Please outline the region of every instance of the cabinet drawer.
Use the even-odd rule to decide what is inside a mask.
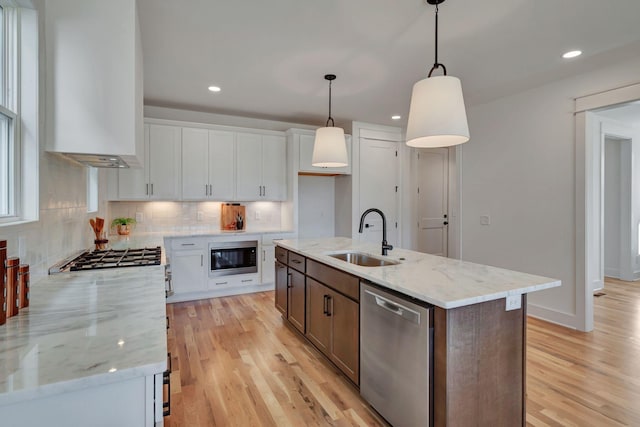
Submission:
[[[260,284],[259,276],[255,275],[232,275],[228,276],[224,276],[213,278],[209,278],[207,286],[208,290],[212,290],[225,288],[232,287],[238,287],[256,285]]]
[[[310,259],[306,259],[306,271],[307,275],[345,295],[354,300],[359,302],[359,278]]]
[[[305,257],[296,253],[292,252],[289,252],[289,260],[288,264],[290,267],[303,273],[305,273]]]
[[[172,239],[171,246],[172,250],[197,250],[206,249],[206,245],[204,240],[196,238],[184,238],[182,239]]]
[[[286,265],[288,265],[288,251],[278,246],[276,246],[275,251],[275,258],[280,262]]]

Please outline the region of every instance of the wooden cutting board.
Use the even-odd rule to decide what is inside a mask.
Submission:
[[[237,204],[221,204],[221,230],[246,230],[246,223],[245,206]],[[241,221],[238,220],[241,218]]]

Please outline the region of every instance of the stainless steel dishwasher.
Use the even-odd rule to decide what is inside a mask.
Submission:
[[[360,392],[363,398],[394,427],[406,427],[429,426],[431,417],[431,389],[430,382],[432,365],[431,361],[433,333],[431,317],[431,305],[403,298],[361,281],[360,307],[361,327],[360,364]]]

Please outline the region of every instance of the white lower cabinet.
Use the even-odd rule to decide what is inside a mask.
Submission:
[[[65,391],[64,387],[55,394],[22,401],[12,404],[0,405],[0,426],[10,426],[35,427],[56,425],[63,426],[92,426],[96,427],[135,426],[156,427],[164,425],[162,414],[162,373],[154,375],[134,377],[106,384]],[[160,380],[160,389],[156,385]]]
[[[206,289],[205,284],[207,262],[204,250],[187,250],[185,251],[177,251],[171,254],[170,262],[172,275],[172,282],[174,294],[179,294],[202,291]]]
[[[209,237],[198,236],[190,237],[165,237],[165,244],[167,260],[170,266],[173,295],[167,298],[169,303],[263,291],[274,289],[275,277],[275,247],[273,242],[274,238],[291,238],[296,236],[292,233],[276,234],[244,234],[232,237],[223,237],[215,234]],[[210,250],[210,244],[247,241],[254,240],[258,241],[257,260],[258,272],[215,276],[209,276]]]
[[[262,255],[261,260],[262,266],[261,271],[262,283],[275,283],[275,245],[271,244],[263,244],[262,249]]]

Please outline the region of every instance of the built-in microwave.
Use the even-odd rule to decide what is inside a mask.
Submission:
[[[225,242],[209,243],[210,260],[209,265],[209,276],[214,277],[239,274],[258,273],[257,257],[258,247],[258,240],[251,241]]]

